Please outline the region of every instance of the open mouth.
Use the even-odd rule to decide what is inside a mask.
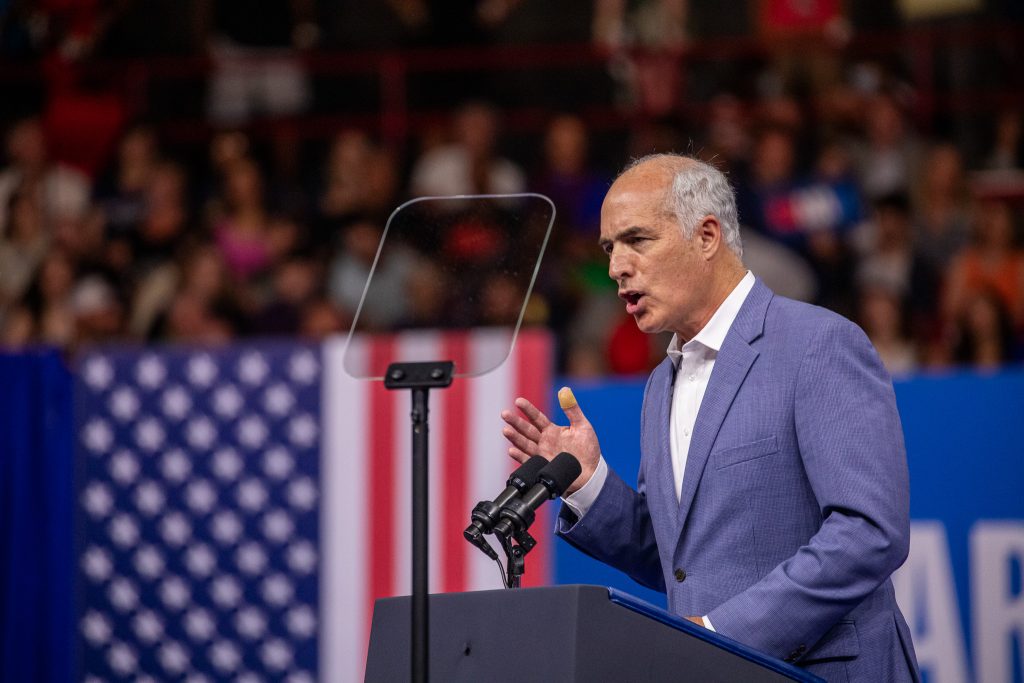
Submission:
[[[619,296],[626,302],[626,310],[627,314],[632,315],[638,311],[640,302],[644,295],[643,293],[635,291],[628,291],[624,292],[620,292]]]

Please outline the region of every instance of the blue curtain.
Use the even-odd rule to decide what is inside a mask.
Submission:
[[[72,416],[73,392],[71,375],[56,351],[38,351],[19,354],[0,354],[0,683],[63,682],[72,680],[73,648],[73,453]]]

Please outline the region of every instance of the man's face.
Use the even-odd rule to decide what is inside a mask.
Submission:
[[[629,172],[616,181],[606,197],[601,212],[601,246],[609,257],[609,276],[618,283],[619,296],[625,301],[627,313],[634,316],[638,326],[645,333],[672,331],[685,340],[692,338],[705,324],[705,289],[710,277],[710,267],[699,251],[700,230],[690,239],[685,239],[675,216],[669,212],[665,201],[670,181],[668,174],[648,171],[641,167]]]

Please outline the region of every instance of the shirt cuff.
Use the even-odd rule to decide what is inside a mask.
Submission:
[[[704,627],[712,632],[716,632],[715,628],[714,628],[709,619],[707,615],[701,617]]]
[[[583,517],[596,500],[602,489],[608,475],[608,468],[602,455],[594,473],[586,484],[568,497],[563,497],[563,501],[569,506],[579,519]]]

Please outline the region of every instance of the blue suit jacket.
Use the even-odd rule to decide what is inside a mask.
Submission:
[[[675,367],[668,358],[653,371],[645,391],[641,429],[641,463],[637,491],[612,471],[593,506],[580,521],[563,505],[556,532],[585,552],[620,569],[644,585],[667,592],[669,609],[680,615],[707,615],[716,631],[779,658],[794,661],[831,681],[919,681],[909,630],[897,606],[889,576],[906,559],[909,543],[909,485],[902,431],[890,378],[865,335],[854,323],[826,310],[778,297],[758,280],[741,308],[719,351],[694,428],[679,501],[674,490],[669,440],[669,422]]]

